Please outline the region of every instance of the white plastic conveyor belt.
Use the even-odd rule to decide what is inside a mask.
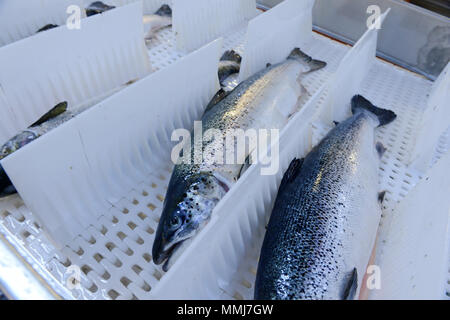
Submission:
[[[0,227],[16,235],[29,253],[43,264],[50,275],[65,284],[74,267],[81,268],[81,287],[71,288],[72,297],[85,299],[214,298],[251,299],[258,257],[267,222],[280,180],[292,158],[304,156],[329,130],[331,119],[323,116],[324,109],[343,117],[348,111],[351,94],[361,93],[377,105],[394,110],[399,117],[389,126],[378,130],[376,136],[388,149],[380,165],[380,190],[387,190],[384,206],[385,218],[420,180],[428,169],[421,171],[408,166],[407,154],[413,148],[419,122],[424,112],[433,83],[421,77],[375,58],[377,30],[369,30],[353,49],[315,33],[304,43],[295,43],[296,39],[303,39],[303,35],[294,35],[287,45],[281,37],[267,38],[280,41],[267,49],[267,59],[280,59],[289,46],[301,45],[302,49],[313,57],[327,62],[327,68],[306,76],[302,82],[311,97],[282,131],[279,145],[280,155],[280,169],[275,176],[260,176],[260,164],[253,165],[215,208],[211,221],[182,254],[167,274],[153,264],[150,252],[173,165],[170,159],[172,130],[181,127],[191,128],[193,119],[199,119],[204,107],[217,88],[217,63],[222,50],[222,41],[216,41],[185,57],[173,47],[174,30],[162,30],[149,46],[150,57],[159,71],[136,83],[5,159],[2,163],[25,201],[26,207],[17,196],[0,201]],[[246,56],[245,51],[253,49],[244,45],[246,28],[223,35],[225,47],[235,47]],[[382,287],[376,297],[393,296],[395,290],[407,294],[410,288],[398,281],[398,285]],[[435,155],[435,160],[447,153],[447,139],[443,136]],[[265,57],[258,56],[258,63],[248,62],[257,71]],[[379,238],[396,230],[384,231],[382,219]],[[357,81],[351,81],[355,66],[359,67],[356,73]],[[391,249],[387,243],[381,251],[387,252]],[[341,86],[341,81],[348,81],[348,86]]]
[[[70,30],[63,26],[43,32],[0,49],[0,89],[0,144],[35,122],[38,118],[62,101],[68,101],[69,108],[83,103],[91,98],[101,95],[130,81],[138,79],[148,74],[151,69],[143,38],[142,17],[142,10],[138,2],[102,14],[83,19],[79,30]]]

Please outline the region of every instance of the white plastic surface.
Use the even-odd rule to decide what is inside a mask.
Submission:
[[[378,290],[372,290],[370,298],[375,299],[441,299],[445,297],[449,284],[442,280],[448,278],[449,244],[450,201],[447,197],[450,193],[450,152],[427,172],[421,180],[396,207],[392,209],[392,213],[385,219],[383,251],[374,263],[380,267],[382,288]]]
[[[280,169],[276,175],[260,175],[261,164],[252,165],[218,205],[214,210],[211,220],[161,281],[160,285],[151,292],[152,297],[160,299],[210,299],[214,296],[221,299],[238,298],[233,291],[237,282],[248,289],[252,289],[252,282],[246,279],[254,279],[261,241],[255,241],[263,237],[270,213],[270,209],[276,196],[279,184],[285,171],[294,157],[302,157],[311,149],[312,137],[312,128],[310,121],[313,117],[318,103],[324,92],[323,86],[290,122],[281,134],[279,143],[280,155]],[[246,265],[245,257],[250,257],[252,265]],[[249,291],[245,298],[252,298],[253,294]]]
[[[173,28],[176,38],[177,49],[186,52],[190,52],[217,38],[223,34],[232,30],[240,27],[257,14],[256,4],[255,0],[173,0]]]
[[[65,26],[46,31],[4,47],[0,48],[0,130],[0,143],[2,143],[30,125],[46,112],[62,101],[68,101],[69,107],[78,105],[89,99],[100,95],[128,82],[142,77],[149,73],[151,69],[143,38],[142,11],[139,2],[109,11],[101,15],[96,15],[82,20],[80,30],[70,30]]]
[[[409,159],[411,165],[419,170],[424,171],[428,168],[432,159],[435,144],[429,142],[435,142],[448,129],[450,129],[450,63],[448,63],[446,67],[434,83],[419,129],[415,144]]]
[[[151,75],[141,80],[95,106],[3,160],[2,164],[27,205],[38,217],[44,227],[60,245],[68,244],[88,226],[95,223],[101,215],[120,199],[123,194],[138,184],[145,181],[145,177],[161,161],[159,149],[169,150],[171,145],[170,139],[172,130],[185,127],[189,129],[192,121],[199,118],[203,109],[218,89],[217,71],[223,40],[217,40],[173,65]],[[192,83],[191,76],[199,80]],[[34,177],[32,183],[27,177]],[[30,158],[34,159],[33,163],[28,162]]]
[[[368,29],[343,59],[338,70],[333,76],[333,80],[330,81],[329,94],[327,97],[326,107],[320,111],[321,118],[325,123],[330,124],[334,121],[343,121],[351,115],[351,111],[348,107],[352,97],[369,71],[369,66],[375,61],[378,35],[379,29]],[[382,24],[391,9],[389,9],[380,16],[380,25],[382,28]]]
[[[297,0],[286,0],[270,10],[249,21],[245,42],[239,79],[242,81],[259,71],[265,68],[268,63],[275,64],[285,60],[294,47],[302,47],[311,39],[312,33],[312,8],[314,4],[314,0],[299,1]]]
[[[48,24],[64,25],[69,17],[67,10],[70,5],[75,5],[83,9],[83,0],[6,0],[0,2],[0,47],[35,34],[41,28]],[[85,11],[81,9],[80,13],[82,18],[86,17]]]
[[[314,58],[327,61],[327,68],[308,75],[302,81],[312,98],[288,125],[281,139],[281,168],[277,176],[260,176],[256,165],[249,170],[215,210],[213,219],[167,274],[151,262],[151,249],[172,167],[169,157],[171,148],[158,147],[157,154],[162,161],[149,164],[151,173],[140,177],[141,183],[122,179],[124,175],[134,178],[144,162],[135,161],[137,152],[121,153],[112,149],[112,157],[120,156],[122,164],[115,167],[106,178],[111,179],[105,184],[98,184],[105,189],[110,189],[112,193],[95,195],[94,203],[103,203],[97,197],[114,194],[116,188],[126,190],[107,210],[95,213],[100,217],[61,249],[57,249],[50,241],[37,219],[35,211],[29,209],[14,197],[0,202],[0,230],[6,229],[15,234],[29,252],[44,265],[51,275],[65,283],[69,268],[79,266],[82,271],[81,277],[82,289],[72,290],[73,297],[81,299],[134,299],[163,298],[252,299],[257,262],[266,224],[281,176],[293,156],[302,156],[332,128],[319,122],[301,123],[301,119],[308,119],[325,105],[328,90],[326,84],[350,47],[315,34],[304,50]],[[372,63],[365,66],[367,74],[357,90],[377,105],[394,110],[399,116],[394,123],[377,131],[377,137],[388,149],[380,164],[380,190],[387,190],[384,212],[386,216],[408,193],[421,178],[423,173],[407,166],[407,153],[412,148],[414,136],[425,107],[432,82],[379,60],[373,59]],[[182,55],[174,49],[174,34],[169,30],[162,30],[151,44],[149,51],[155,69],[163,69],[181,59]],[[168,124],[160,122],[160,140],[168,139],[166,132],[184,122],[196,117],[188,112],[174,114]],[[245,28],[225,38],[225,48],[235,47],[241,53]],[[450,145],[443,134],[434,158],[437,164]],[[82,199],[80,206],[90,207],[91,203],[77,195],[67,194],[65,200]],[[138,143],[125,146],[115,141],[116,148],[130,149]],[[105,155],[96,150],[99,158],[108,160],[109,153]],[[202,78],[190,78],[189,87]],[[47,157],[52,164],[58,163],[59,158]],[[111,163],[107,161],[100,164],[112,169]],[[188,71],[193,74],[197,69],[190,66]],[[14,175],[23,174],[18,166]],[[122,124],[116,129],[125,134]],[[43,215],[56,216],[53,211]],[[49,191],[48,199],[52,200],[53,194]],[[121,137],[118,141],[132,141]],[[402,290],[402,281],[396,289]],[[81,192],[77,185],[72,189]],[[382,250],[391,250],[388,245]],[[44,174],[39,180],[48,178]],[[380,240],[384,233],[381,228]],[[177,77],[186,76],[182,72]]]

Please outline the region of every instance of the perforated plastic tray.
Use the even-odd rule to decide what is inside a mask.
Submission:
[[[17,195],[0,201],[0,230],[23,254],[28,256],[28,261],[33,261],[42,277],[55,287],[59,286],[58,294],[65,298],[90,299],[204,298],[252,299],[258,255],[264,234],[264,229],[281,175],[268,182],[264,192],[258,195],[248,192],[252,200],[244,205],[254,206],[259,218],[251,218],[238,228],[245,229],[252,227],[254,231],[244,238],[228,238],[223,241],[230,243],[227,250],[235,252],[228,256],[222,251],[220,259],[212,259],[205,268],[215,269],[200,275],[190,270],[169,269],[170,277],[152,263],[150,253],[172,167],[169,158],[171,150],[166,150],[168,160],[159,169],[151,173],[114,203],[112,209],[87,228],[73,241],[60,250],[56,248],[40,226],[35,217]],[[431,82],[417,75],[377,59],[371,66],[360,87],[361,93],[378,105],[388,107],[400,115],[393,125],[378,130],[376,137],[388,147],[388,151],[382,160],[379,173],[382,190],[388,190],[383,212],[390,212],[420,180],[424,173],[408,167],[407,154],[412,147],[414,130],[423,115],[432,86]],[[307,76],[302,82],[318,108],[326,99],[327,93],[324,86],[338,68],[341,61],[350,47],[315,33],[304,48],[314,58],[327,61],[327,68]],[[154,71],[167,67],[182,58],[184,54],[176,50],[175,37],[171,29],[165,29],[158,33],[153,41],[148,43],[148,50]],[[298,147],[296,153],[303,153],[324,136],[330,127],[315,121],[301,131],[310,142]],[[246,28],[242,26],[224,36],[224,48],[233,48],[242,54]],[[176,281],[180,271],[190,276],[190,280],[203,289],[176,291]],[[81,268],[81,287],[72,290],[64,289],[75,265]],[[435,153],[434,163],[447,152],[450,144],[448,132],[440,137]],[[254,175],[250,172],[243,177],[239,187],[250,186]],[[200,235],[198,242],[207,239],[216,225]],[[287,166],[289,156],[285,156],[282,168]],[[181,256],[187,263],[194,257]],[[230,88],[237,83],[236,79],[230,82]],[[191,249],[185,254],[193,254]],[[226,261],[231,256],[233,261]],[[218,274],[222,276],[214,278]]]

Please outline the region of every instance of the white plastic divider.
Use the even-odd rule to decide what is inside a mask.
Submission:
[[[221,291],[226,291],[230,281],[240,266],[241,259],[252,253],[259,244],[251,243],[252,240],[260,238],[264,233],[281,178],[294,157],[303,158],[313,147],[312,123],[319,120],[324,111],[333,112],[335,107],[339,109],[335,114],[343,113],[343,109],[348,106],[352,96],[357,93],[361,82],[375,60],[377,30],[369,30],[341,61],[337,72],[339,76],[332,76],[309,100],[281,132],[279,146],[280,168],[276,175],[268,176],[260,175],[261,166],[260,162],[251,167],[215,208],[211,220],[205,228],[191,243],[156,287],[149,294],[157,299],[206,299]],[[349,100],[344,102],[336,89],[340,84],[335,82],[349,76],[350,68],[356,65],[362,68],[358,76],[359,82],[353,81],[342,93]],[[330,93],[334,93],[333,97],[344,105],[338,105],[330,97]],[[286,45],[286,51],[293,50]],[[381,18],[385,18],[387,11]],[[199,252],[203,255],[195,254]]]
[[[328,102],[324,104],[328,107],[323,108],[320,114],[320,118],[324,123],[329,124],[333,121],[342,121],[348,118],[351,114],[351,110],[348,106],[353,96],[363,80],[367,75],[376,57],[377,42],[379,29],[368,29],[342,60],[338,69],[334,74],[332,80],[328,82],[330,84],[329,93],[327,96]],[[390,10],[390,8],[380,16],[380,25],[381,27]]]
[[[384,250],[376,263],[381,269],[381,280],[382,290],[371,290],[369,298],[374,299],[441,299],[445,298],[448,271],[450,231],[449,225],[450,205],[448,198],[450,191],[450,151],[442,158],[426,173],[424,177],[392,211],[384,223],[385,236],[383,246],[387,246],[390,250]]]
[[[419,129],[417,133],[415,143],[410,155],[410,165],[422,172],[426,172],[432,160],[434,148],[435,148],[440,136],[450,127],[450,63],[448,63],[446,67],[435,81],[433,85],[432,90],[428,99],[427,106],[424,112]]]
[[[146,14],[153,14],[164,4],[171,4],[173,0],[142,0],[143,6],[143,13]],[[106,4],[118,7],[118,6],[122,6],[135,2],[140,1],[138,0],[103,0],[102,2]],[[84,1],[86,7],[95,1],[96,0],[84,0]]]
[[[239,78],[242,81],[259,71],[265,68],[268,63],[274,64],[282,61],[286,59],[292,49],[296,47],[301,47],[311,39],[312,35],[312,10],[315,0],[307,0],[303,1],[293,0],[287,0],[253,19],[249,23],[245,41]]]
[[[139,81],[102,102],[4,159],[2,164],[25,203],[39,219],[41,224],[58,247],[68,244],[87,227],[92,224],[132,188],[145,180],[150,172],[159,172],[161,161],[165,167],[170,160],[171,140],[172,130],[180,128],[191,128],[193,121],[200,117],[206,105],[219,88],[217,71],[222,45],[222,39],[218,39],[201,49],[181,59],[174,64]]]
[[[65,26],[46,31],[4,47],[0,48],[0,144],[30,125],[59,102],[67,100],[69,107],[78,105],[89,99],[100,95],[128,82],[142,77],[150,72],[151,68],[143,37],[142,10],[140,3],[136,3],[84,19],[79,30],[70,30]]]
[[[190,52],[221,36],[235,27],[237,27],[256,16],[257,12],[255,0],[173,0],[173,29],[175,34],[178,51]]]
[[[83,0],[16,0],[12,1],[1,1],[0,6],[0,47],[35,34],[41,28],[48,24],[52,24],[61,25],[65,24],[69,16],[67,10],[69,6],[74,5],[81,7],[80,13],[82,19],[86,16],[83,7]]]
[[[315,114],[319,102],[324,94],[325,86],[321,87],[301,109],[281,132],[279,144],[279,159],[280,166],[276,175],[261,175],[262,165],[267,159],[253,165],[249,168],[230,191],[220,202],[214,210],[211,220],[193,241],[155,288],[149,293],[153,297],[159,299],[209,299],[226,290],[233,276],[238,270],[242,258],[253,251],[259,245],[251,242],[264,234],[276,194],[283,175],[294,157],[301,158],[305,156],[312,147],[312,128],[310,124]],[[224,295],[224,299],[231,298]]]

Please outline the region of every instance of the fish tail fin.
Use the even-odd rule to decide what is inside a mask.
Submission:
[[[237,63],[240,64],[242,60],[242,57],[237,53],[233,50],[227,50],[223,55],[220,60],[223,61],[232,61]]]
[[[364,97],[360,95],[356,95],[351,99],[352,113],[355,114],[359,108],[360,109],[366,110],[378,117],[379,123],[379,127],[390,123],[396,119],[397,115],[393,111],[377,107]]]
[[[156,12],[155,14],[161,16],[172,17],[172,11],[171,7],[167,4],[163,4]]]
[[[314,59],[302,51],[298,48],[295,48],[290,54],[287,59],[292,59],[298,61],[307,67],[308,67],[308,71],[306,73],[312,72],[323,68],[327,65],[327,63],[323,61],[317,60]]]

